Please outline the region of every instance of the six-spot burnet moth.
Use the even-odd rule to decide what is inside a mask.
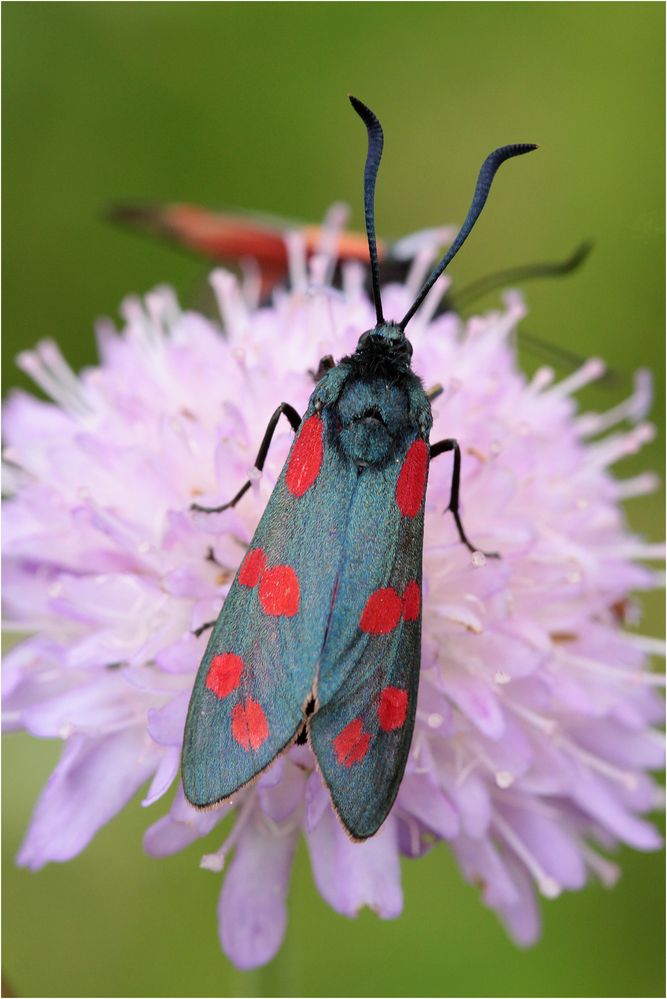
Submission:
[[[507,145],[492,152],[481,167],[470,210],[455,240],[400,323],[383,319],[374,220],[374,188],[383,146],[383,133],[377,117],[359,99],[349,98],[367,127],[368,147],[364,178],[364,206],[377,324],[361,335],[354,354],[325,366],[302,419],[288,403],[281,403],[271,418],[255,464],[261,470],[279,417],[285,415],[296,433],[288,458],[214,627],[194,685],[185,728],[182,762],[183,789],[190,803],[203,809],[225,800],[252,781],[296,741],[309,742],[342,824],[359,841],[373,835],[383,823],[397,795],[410,747],[416,711],[420,661],[422,556],[424,507],[429,461],[446,451],[454,452],[450,507],[461,541],[474,553],[459,516],[460,449],[454,438],[428,444],[432,421],[429,398],[410,363],[412,349],[404,328],[469,234],[486,201],[494,175],[505,160],[537,148],[528,144]],[[230,502],[213,510],[195,506],[198,511],[217,512],[236,504],[250,487],[248,481]]]

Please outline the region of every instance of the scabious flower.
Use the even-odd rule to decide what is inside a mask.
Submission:
[[[287,918],[285,899],[295,847],[304,834],[318,891],[337,912],[352,917],[366,904],[386,919],[401,914],[400,856],[419,857],[442,839],[519,945],[531,944],[539,935],[538,893],[549,898],[582,887],[591,874],[610,885],[618,872],[606,854],[621,842],[645,851],[659,846],[659,836],[642,815],[659,802],[649,771],[662,763],[660,680],[646,665],[659,643],[627,629],[634,612],[629,593],[657,586],[657,575],[640,563],[661,553],[628,530],[619,503],[655,488],[651,474],[618,481],[608,470],[651,438],[648,375],[640,372],[631,398],[605,414],[579,414],[573,393],[603,372],[596,359],[560,382],[544,367],[529,381],[518,368],[513,336],[525,309],[518,295],[507,295],[503,309],[463,322],[455,313],[435,314],[446,283],[441,279],[410,326],[414,368],[427,385],[440,381],[445,391],[435,400],[432,440],[455,436],[463,446],[462,498],[466,529],[481,549],[502,553],[498,562],[468,553],[447,513],[452,464],[444,457],[431,466],[425,525],[423,641],[418,714],[410,758],[394,809],[377,835],[361,845],[349,841],[338,822],[308,747],[296,745],[253,785],[218,810],[196,811],[185,801],[178,776],[186,705],[207,638],[195,632],[216,616],[284,462],[293,433],[281,428],[251,491],[235,508],[211,517],[190,511],[192,501],[215,506],[232,497],[247,477],[269,416],[282,399],[304,412],[320,357],[350,353],[375,316],[357,265],[345,268],[342,291],[328,282],[334,260],[324,252],[307,267],[298,237],[292,237],[290,290],[276,292],[271,305],[259,307],[254,285],[217,270],[211,278],[223,322],[181,309],[167,288],[124,302],[121,333],[108,321],[98,326],[99,364],[76,376],[50,340],[18,359],[52,402],[14,391],[6,405],[5,589],[8,627],[30,635],[8,654],[4,674],[5,726],[64,741],[62,757],[42,793],[17,862],[33,869],[78,855],[104,824],[147,785],[142,804],[152,807],[172,790],[170,809],[147,830],[144,848],[156,858],[181,850],[231,816],[218,852],[203,857],[201,866],[224,873],[218,913],[222,948],[241,969],[268,962],[280,946]],[[406,282],[383,288],[385,316],[402,316],[413,301],[441,237],[430,232],[408,243],[414,262]]]

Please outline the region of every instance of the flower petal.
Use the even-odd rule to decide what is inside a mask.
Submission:
[[[368,906],[383,918],[394,918],[401,914],[403,901],[400,879],[399,854],[395,823],[390,816],[374,837],[361,843],[351,841],[343,831],[334,811],[330,808],[325,811],[316,827],[307,834],[313,872],[318,889],[327,902],[338,912],[349,917],[356,916],[363,906]]]
[[[287,921],[286,897],[293,856],[298,837],[298,826],[276,833],[266,825],[260,813],[256,813],[247,823],[238,839],[234,858],[225,877],[218,907],[220,942],[225,953],[239,968],[247,970],[261,966],[271,960],[282,943]]]
[[[148,732],[155,742],[163,746],[182,746],[184,728],[190,693],[186,691],[178,694],[159,710],[148,710]]]
[[[460,709],[483,734],[492,739],[500,739],[505,729],[503,713],[497,698],[487,683],[472,676],[459,669],[448,671],[442,681],[444,691],[448,694]]]
[[[582,772],[571,791],[573,799],[585,813],[595,818],[604,827],[621,840],[638,849],[650,850],[659,848],[662,841],[658,833],[651,824],[628,813],[604,782],[590,773]]]
[[[179,772],[180,760],[180,748],[168,748],[163,754],[148,791],[142,802],[143,807],[151,805],[160,798],[168,791]]]
[[[38,802],[29,830],[17,858],[18,864],[37,870],[49,862],[69,860],[86,847],[97,831],[125,805],[154,770],[158,760],[157,753],[147,748],[145,733],[139,726],[95,740],[76,735],[70,739]]]
[[[421,774],[406,774],[399,791],[398,802],[400,806],[414,816],[429,829],[445,840],[453,839],[458,833],[460,828],[459,815],[449,799],[434,784],[428,776]]]
[[[196,809],[186,801],[182,788],[179,787],[169,813],[151,826],[144,835],[143,845],[146,852],[154,857],[165,857],[180,851],[199,838],[206,836],[229,813],[230,805],[223,805],[218,808],[205,810]]]

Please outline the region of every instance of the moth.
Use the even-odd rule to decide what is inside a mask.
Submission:
[[[368,130],[368,148],[364,176],[364,208],[376,319],[374,328],[361,333],[355,352],[336,363],[325,358],[304,416],[282,401],[270,420],[255,463],[261,471],[279,418],[285,415],[296,434],[286,462],[214,626],[193,688],[184,734],[182,777],[186,798],[199,809],[224,801],[254,780],[295,742],[309,742],[341,823],[355,841],[373,836],[388,815],[399,789],[411,745],[417,703],[420,663],[424,506],[430,460],[445,452],[454,452],[449,508],[462,543],[475,553],[459,514],[461,451],[455,438],[430,444],[432,417],[429,397],[411,366],[412,347],[404,331],[430,289],[466,240],[484,206],[495,173],[504,161],[537,148],[531,144],[511,144],[492,151],[481,167],[469,212],[456,238],[401,321],[385,320],[382,309],[374,214],[375,184],[383,146],[383,131],[375,114],[357,98],[349,99]],[[229,503],[217,508],[194,507],[201,512],[218,512],[238,503],[250,487],[248,480]]]
[[[289,263],[286,239],[287,232],[298,232],[303,242],[305,254],[309,258],[319,251],[326,236],[322,227],[304,224],[268,215],[227,211],[213,212],[199,205],[186,203],[158,204],[140,204],[122,203],[110,207],[109,217],[113,220],[167,240],[195,253],[216,261],[233,264],[249,260],[259,269],[261,298],[265,299],[276,286],[281,284],[288,275]],[[366,239],[362,234],[347,231],[340,234],[337,241],[337,255],[340,260],[366,262],[368,258]]]

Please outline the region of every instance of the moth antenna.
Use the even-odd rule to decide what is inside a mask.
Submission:
[[[461,247],[473,228],[486,202],[493,179],[497,171],[504,161],[510,158],[530,152],[538,148],[536,144],[511,144],[494,150],[485,160],[480,170],[471,205],[465,220],[454,241],[444,257],[424,284],[415,301],[399,325],[404,329],[438,278],[443,272]]]
[[[570,256],[563,260],[517,266],[489,274],[470,283],[450,298],[449,305],[457,312],[465,303],[466,307],[470,301],[497,288],[518,283],[531,279],[566,276],[574,272],[582,265],[593,249],[593,241],[587,241],[580,244]]]
[[[383,130],[377,117],[366,105],[354,96],[349,95],[350,103],[366,126],[368,134],[368,150],[364,173],[364,200],[365,220],[371,265],[373,295],[378,326],[384,323],[380,291],[379,274],[375,229],[374,206],[375,185],[384,143]]]

